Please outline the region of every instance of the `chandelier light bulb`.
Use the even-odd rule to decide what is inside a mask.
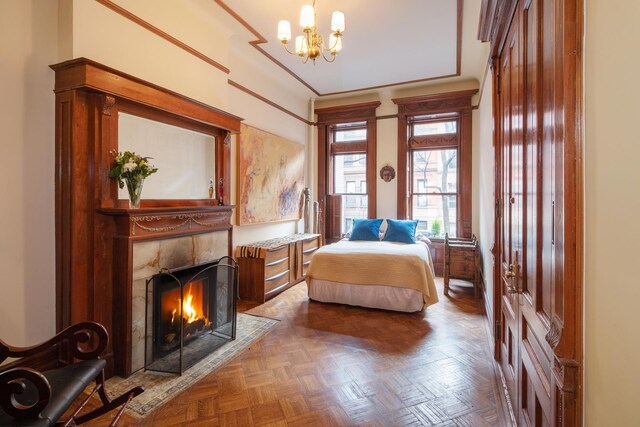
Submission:
[[[297,36],[295,40],[295,53],[299,55],[303,54],[304,52],[303,53],[304,38],[303,36]]]
[[[344,32],[345,28],[345,17],[343,12],[339,11],[334,11],[332,15],[331,24],[331,30],[334,32],[340,32],[340,33]]]
[[[292,39],[291,26],[290,21],[282,20],[278,22],[277,33],[277,37],[281,41],[286,52],[300,57],[302,63],[306,63],[310,60],[315,64],[316,59],[321,57],[328,62],[334,62],[338,54],[343,48],[342,36],[345,29],[345,16],[343,12],[339,11],[333,11],[331,21],[331,33],[327,39],[317,32],[316,24],[315,1],[310,5],[304,5],[301,10],[300,17],[300,24],[303,28],[303,34],[294,38],[294,51],[290,50],[287,43]]]
[[[300,17],[300,25],[306,29],[311,28],[315,26],[315,14],[313,6],[309,5],[304,5],[301,10]]]
[[[278,39],[284,42],[285,42],[291,39],[291,27],[289,21],[284,20],[280,20],[278,24],[278,29],[277,33],[278,35]]]

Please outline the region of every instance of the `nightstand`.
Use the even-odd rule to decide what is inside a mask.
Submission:
[[[476,297],[480,296],[479,257],[479,248],[478,241],[474,235],[471,239],[461,238],[450,238],[446,234],[445,239],[444,293],[445,295],[449,295],[449,282],[451,278],[466,280],[472,282],[474,287],[474,293]]]

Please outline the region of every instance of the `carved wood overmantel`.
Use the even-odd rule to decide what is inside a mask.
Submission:
[[[85,58],[80,58],[50,66],[55,71],[56,117],[55,177],[56,197],[56,327],[58,331],[74,323],[90,320],[102,323],[113,338],[103,356],[108,362],[107,373],[125,375],[131,374],[131,273],[134,242],[169,238],[213,232],[224,232],[228,237],[228,255],[231,255],[232,227],[230,221],[233,206],[228,206],[230,190],[230,134],[239,132],[241,118]],[[117,181],[108,177],[113,158],[110,151],[118,148],[118,116],[122,112],[210,135],[215,139],[215,182],[225,182],[224,206],[218,206],[218,199],[142,200],[140,209],[128,210],[128,201],[118,199]]]

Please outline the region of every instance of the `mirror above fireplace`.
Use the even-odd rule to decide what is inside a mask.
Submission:
[[[209,195],[208,186],[215,176],[215,136],[122,112],[118,114],[118,152],[130,151],[152,157],[151,164],[158,168],[157,172],[145,181],[143,197],[147,199],[207,199]],[[127,200],[128,196],[126,188],[119,190],[117,198]]]

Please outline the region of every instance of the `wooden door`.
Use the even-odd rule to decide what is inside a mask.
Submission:
[[[580,425],[582,421],[582,277],[583,225],[581,150],[583,0],[485,0],[481,10],[480,39],[491,42],[494,99],[496,179],[495,183],[496,211],[494,254],[494,289],[495,355],[503,371],[517,423],[523,425]]]
[[[566,10],[558,7],[556,0],[519,0],[502,47],[494,66],[498,123],[496,136],[498,195],[497,259],[499,263],[498,286],[500,310],[497,357],[503,370],[518,425],[573,425],[578,418],[576,407],[579,340],[574,339],[580,331],[576,316],[580,302],[567,299],[567,295],[575,295],[575,277],[576,247],[566,247],[568,241],[575,242],[576,236],[567,234],[566,229],[576,229],[575,219],[566,217],[567,204],[575,208],[575,194],[567,194],[567,179],[574,185],[575,164],[566,160],[572,130],[568,129],[567,114],[572,99],[566,95],[576,96],[575,87],[564,85],[563,74],[567,69],[564,43],[575,35],[575,29],[559,26],[559,19]],[[571,334],[564,348],[559,347],[563,330]],[[573,312],[568,318],[563,311],[568,308]],[[561,357],[563,351],[573,358]]]
[[[513,25],[507,37],[505,47],[499,61],[500,70],[499,91],[501,122],[501,143],[498,148],[501,152],[501,162],[503,166],[501,204],[502,219],[500,235],[502,239],[499,257],[500,272],[499,277],[499,286],[501,310],[500,314],[502,327],[500,338],[500,360],[509,392],[513,402],[517,402],[518,392],[518,364],[520,344],[519,312],[517,275],[518,262],[522,249],[522,199],[521,195],[522,161],[522,136],[519,112],[522,108],[520,83],[521,79],[520,26]]]

